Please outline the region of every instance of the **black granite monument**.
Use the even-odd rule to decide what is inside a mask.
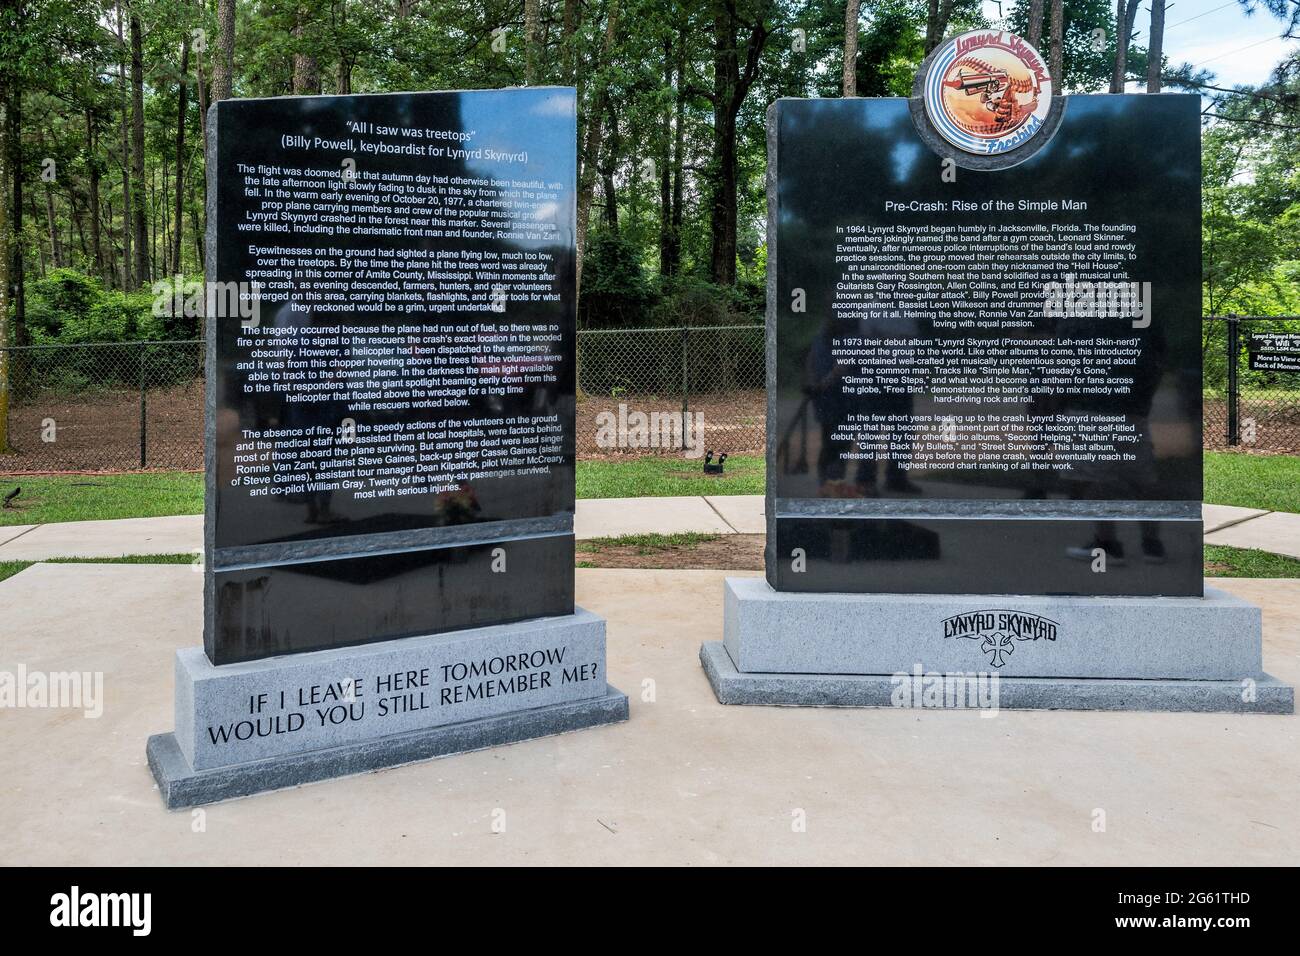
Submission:
[[[1258,710],[1290,706],[1290,688],[1277,688],[1261,673],[1258,611],[1222,592],[1202,590],[1199,98],[1191,95],[1054,95],[1046,65],[1028,44],[1011,34],[984,29],[948,40],[921,67],[912,99],[780,100],[769,111],[767,548],[766,581],[728,580],[724,644],[705,645],[704,663],[723,702],[896,704],[894,674],[983,668],[1004,676],[1002,706]],[[1252,681],[1249,702],[1240,695],[1240,680]]]
[[[177,659],[177,732],[150,739],[150,760],[170,805],[178,806],[626,717],[626,698],[604,682],[604,622],[574,606],[573,559],[575,364],[575,95],[569,88],[221,101],[209,115],[208,315],[204,653],[182,650]]]

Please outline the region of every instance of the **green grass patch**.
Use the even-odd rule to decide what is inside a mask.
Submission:
[[[1246,549],[1217,545],[1205,545],[1204,550],[1205,575],[1215,577],[1282,578],[1300,578],[1300,560],[1290,557],[1254,549]]]
[[[638,555],[648,555],[671,549],[693,548],[705,542],[715,540],[722,536],[718,534],[688,532],[667,534],[659,533],[652,533],[585,539],[576,542],[576,550],[581,553],[594,554],[616,548],[635,548]]]
[[[728,458],[722,476],[704,475],[703,460],[664,456],[648,456],[616,460],[579,461],[576,466],[576,490],[578,498],[617,498],[744,494],[763,494],[765,482],[765,464],[762,456],[741,456]]]
[[[0,582],[13,576],[31,566],[35,562],[27,561],[0,561]]]
[[[202,473],[178,472],[104,475],[13,476],[0,478],[0,497],[21,486],[21,493],[10,508],[0,509],[0,526],[122,518],[198,514],[203,512],[204,479]]]
[[[133,555],[110,557],[53,557],[40,562],[34,561],[0,561],[0,581],[13,576],[36,563],[71,564],[130,564],[134,565],[179,564],[192,564],[197,556],[189,553],[173,553],[153,555]]]
[[[1240,453],[1206,452],[1204,456],[1204,500],[1210,503],[1262,509],[1273,511],[1300,512],[1300,457],[1279,455],[1255,455]]]
[[[0,527],[70,521],[193,514],[203,511],[203,474],[187,472],[160,472],[113,475],[0,476],[0,497],[20,485],[23,491],[12,507],[0,510]],[[577,498],[608,498],[746,494],[763,494],[765,481],[764,459],[758,455],[728,458],[723,476],[704,475],[701,461],[664,455],[614,460],[579,461],[576,466]],[[1205,456],[1205,500],[1212,503],[1300,513],[1300,457],[1208,452]]]

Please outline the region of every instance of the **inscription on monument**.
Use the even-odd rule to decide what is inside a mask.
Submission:
[[[776,189],[769,267],[776,270],[774,365],[769,374],[769,583],[781,590],[971,593],[1200,594],[1199,130],[1195,97],[1073,96],[1050,139],[1025,162],[1002,169],[948,169],[918,133],[918,115],[903,99],[778,101],[771,116]]]
[[[528,90],[223,101],[216,106],[211,165],[217,180],[210,281],[243,307],[210,323],[211,408],[209,526],[210,594],[205,646],[216,664],[279,653],[572,612],[575,103],[571,89]]]

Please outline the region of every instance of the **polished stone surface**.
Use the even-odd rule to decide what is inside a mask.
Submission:
[[[760,579],[733,577],[725,580],[723,642],[741,673],[858,674],[890,675],[922,667],[925,671],[998,673],[1001,677],[1038,677],[1244,680],[1262,674],[1260,608],[1213,587],[1202,597],[1084,597],[807,593],[777,592]]]
[[[1202,592],[1202,536],[1200,519],[1114,520],[1023,518],[894,517],[890,518],[780,516],[775,523],[775,560],[768,563],[768,579],[779,590],[809,592],[923,593],[1199,596]],[[1095,552],[1099,548],[1106,553],[1104,566]]]
[[[205,538],[208,606],[204,646],[217,663],[572,612],[572,516],[574,509],[576,100],[572,88],[226,100],[209,114],[208,288],[225,290],[223,283],[259,282],[257,315],[223,313],[208,322],[207,503]],[[485,573],[500,546],[515,555],[505,576]]]
[[[360,534],[537,516],[573,509],[575,298],[563,294],[551,301],[506,302],[504,313],[412,311],[371,308],[341,314],[312,308],[291,294],[283,301],[262,303],[259,329],[247,330],[236,320],[212,323],[216,334],[214,505],[216,547],[222,547],[347,534]],[[345,229],[334,235],[292,232],[272,237],[288,245],[340,251],[357,277],[366,271],[364,250],[504,253],[542,249],[555,257],[556,286],[571,287],[574,281],[575,109],[572,89],[541,88],[515,90],[226,100],[215,105],[216,254],[213,279],[238,282],[257,264],[247,233],[234,227],[246,210],[257,208],[266,195],[248,198],[235,166],[293,166],[337,171],[343,159],[354,159],[363,186],[371,174],[435,175],[448,178],[536,180],[561,184],[554,208],[537,210],[537,218],[559,227],[549,244],[520,237],[398,236]],[[391,338],[380,327],[452,321],[478,326],[474,333],[485,338],[502,325],[556,326],[558,334],[544,353],[560,367],[559,382],[503,395],[483,395],[455,408],[429,405],[408,411],[352,411],[347,402],[289,403],[277,393],[244,393],[249,373],[235,366],[244,355],[235,342],[240,336],[300,325],[355,328],[356,340]],[[242,429],[324,426],[335,430],[349,416],[362,428],[425,420],[497,419],[516,414],[556,414],[565,425],[566,460],[538,475],[486,478],[464,482],[458,495],[421,494],[359,500],[345,493],[303,492],[272,497],[251,497],[246,486],[235,485],[234,450]],[[356,123],[467,134],[466,149],[528,150],[527,164],[476,158],[365,153],[356,148],[363,140],[385,139],[355,133]],[[495,233],[499,221],[486,216],[470,194],[465,205]],[[287,147],[280,140],[285,132],[312,140],[307,148]],[[391,213],[400,196],[375,203],[375,213]],[[316,139],[353,144],[352,150],[315,145]],[[439,139],[428,146],[458,146],[457,140]],[[363,376],[353,387],[360,392],[368,384]]]
[[[202,770],[322,749],[604,694],[605,690],[605,625],[603,620],[579,608],[574,614],[294,655],[215,667],[198,648],[182,649],[176,656],[175,737],[191,767]]]
[[[215,570],[211,605],[216,628],[205,632],[205,648],[214,665],[239,661],[571,613],[574,599],[572,572],[575,540],[568,533],[385,553]]]
[[[1169,521],[1168,503],[1195,504],[1201,497],[1200,215],[1199,122],[1197,97],[1072,96],[1065,100],[1061,126],[1049,144],[1019,166],[993,171],[962,169],[945,178],[941,159],[918,136],[905,99],[780,100],[769,111],[768,470],[769,580],[774,587],[813,590],[1199,594],[1200,552],[1185,545],[1195,536]],[[1067,351],[1137,346],[1141,350],[1124,391],[1028,395],[1010,401],[976,397],[958,400],[890,391],[843,357],[854,347],[897,349],[908,339],[936,343],[941,337],[990,348],[1000,338],[1039,344],[1061,339]],[[1134,227],[1125,247],[1087,253],[1101,276],[1110,254],[1131,256],[1118,270],[1137,282],[1150,282],[1150,325],[1138,328],[1125,319],[1044,316],[1042,286],[1024,289],[1020,301],[998,301],[1021,266],[1017,256],[988,255],[979,238],[966,239],[955,230],[982,225],[1024,228],[1029,251],[1042,243],[1034,229]],[[910,464],[952,415],[983,424],[1019,416],[1120,416],[1136,430],[1120,443],[1126,457],[1074,447],[1078,461],[1023,465],[1036,454],[990,452],[990,464],[971,466],[956,460]],[[866,530],[809,567],[800,584],[781,570],[788,531],[813,514],[836,514],[846,501],[868,503],[882,511]],[[909,299],[849,270],[856,254],[848,239],[891,227],[950,229],[935,244],[871,252],[924,291]],[[1011,520],[1024,531],[996,533],[996,525],[952,524],[944,531],[886,508],[924,500],[930,513],[970,516],[985,503],[1055,504],[1097,524],[1096,535],[1028,513]],[[1162,539],[1166,563],[1126,577],[1071,574],[1067,549],[1100,547],[1119,558],[1107,520],[1148,520],[1146,530],[1117,534],[1130,567],[1143,539]],[[854,459],[853,430],[866,420],[881,431],[890,461]],[[997,388],[1001,358],[992,351],[981,376]],[[934,251],[966,257],[960,269],[926,259]],[[981,326],[989,317],[1020,322],[1014,329]],[[1020,202],[1059,204],[1052,211],[1025,210]],[[1104,389],[1109,376],[1093,374],[1087,389]],[[845,294],[857,296],[870,307],[845,307]],[[902,372],[918,376],[911,357],[900,359]],[[1084,385],[1088,373],[1083,362],[1070,381]],[[964,557],[987,542],[982,562]],[[846,276],[858,283],[859,291],[844,294]],[[904,575],[919,580],[911,587],[898,586]],[[886,201],[919,206],[887,210]]]

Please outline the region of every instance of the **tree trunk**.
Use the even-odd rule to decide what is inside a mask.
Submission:
[[[129,291],[134,290],[133,261],[133,246],[131,226],[132,195],[130,169],[129,124],[130,95],[126,72],[125,53],[119,56],[118,67],[121,109],[120,114],[121,163],[123,201],[122,220],[123,253],[122,268],[122,290]],[[125,40],[123,26],[125,16],[121,2],[118,0],[115,8],[116,12],[115,24],[119,50],[125,51]]]
[[[132,214],[135,250],[135,278],[139,286],[147,286],[151,282],[150,252],[146,221],[146,198],[144,188],[145,162],[145,129],[143,87],[142,27],[139,18],[132,13],[129,20],[131,43],[132,150],[131,166],[132,192]]]
[[[1052,78],[1053,95],[1063,95],[1063,33],[1064,28],[1063,5],[1063,0],[1051,0],[1051,20],[1050,29],[1051,33],[1049,70]]]
[[[603,118],[608,108],[608,78],[600,72],[600,88],[595,96],[595,105],[591,112],[587,127],[584,146],[580,160],[579,184],[576,213],[576,288],[580,295],[582,270],[588,231],[590,207],[592,202],[603,133]],[[602,61],[597,67],[602,68],[608,65],[615,44],[619,12],[619,0],[611,0],[607,15]]]
[[[659,243],[659,270],[662,277],[674,274],[672,227],[672,160],[673,108],[665,102],[661,122],[660,147],[658,152],[659,196],[660,200]],[[663,87],[666,92],[673,89],[674,62],[673,57],[673,35],[666,32],[662,40],[663,62]]]
[[[942,41],[950,23],[954,4],[954,0],[929,0],[928,6],[925,45],[924,49],[926,54],[930,53]]]
[[[174,231],[172,237],[172,270],[178,274],[182,272],[181,266],[184,202],[184,154],[188,99],[189,38],[187,33],[182,42],[177,124],[175,142],[175,174]]]
[[[541,60],[540,39],[540,0],[524,0],[525,78],[525,85],[534,86],[539,82]]]
[[[711,234],[711,275],[713,283],[729,286],[734,284],[736,272],[737,220],[737,117],[745,96],[757,76],[762,51],[769,35],[762,10],[752,24],[744,48],[745,68],[740,67],[740,52],[736,39],[736,28],[740,21],[730,0],[713,0],[715,54],[714,59],[714,85],[711,99],[714,113],[712,183],[710,202]]]
[[[9,317],[10,295],[10,257],[14,244],[9,220],[7,196],[0,195],[0,453],[8,453],[10,449],[8,433],[9,383],[9,356],[10,332]],[[7,71],[0,69],[0,194],[7,188],[10,169],[8,159],[9,148],[7,103],[9,94]]]
[[[100,223],[100,173],[98,155],[98,143],[94,117],[92,109],[85,109],[87,153],[88,198],[91,241],[91,258],[96,276],[107,283],[108,279],[104,261]]]
[[[1160,93],[1162,86],[1161,76],[1163,36],[1165,21],[1165,0],[1151,0],[1150,34],[1148,40],[1147,93]]]
[[[1127,0],[1116,0],[1116,34],[1115,39],[1116,53],[1109,91],[1111,94],[1123,92],[1127,50],[1127,35],[1125,28],[1127,13]]]
[[[294,95],[319,95],[321,88],[321,77],[318,59],[300,49],[293,54],[293,73],[292,88]],[[304,22],[307,15],[304,10],[300,9],[295,14],[296,22],[291,33],[300,46],[305,31]]]
[[[46,182],[44,190],[46,213],[50,243],[50,260],[54,268],[58,268],[65,264],[64,257],[57,228],[57,223],[54,199],[54,184]]]
[[[10,88],[7,112],[8,168],[12,182],[12,221],[10,225],[11,245],[9,276],[13,312],[12,341],[15,346],[24,346],[30,343],[25,314],[25,261],[22,242],[24,222],[24,192],[21,171],[23,167],[23,150],[21,138],[22,116],[22,90],[15,81]]]
[[[1044,0],[1031,0],[1028,23],[1028,31],[1026,39],[1033,48],[1039,49],[1041,45],[1044,8]]]
[[[619,145],[619,131],[616,111],[612,108],[608,112],[609,134],[604,154],[604,161],[601,168],[602,186],[605,202],[605,220],[607,228],[616,236],[619,226],[615,177]]]
[[[564,45],[563,61],[564,81],[571,86],[576,84],[576,35],[579,19],[580,7],[579,0],[564,0],[563,11],[562,33]]]
[[[236,0],[217,0],[217,50],[213,65],[212,98],[214,102],[232,97],[233,57],[235,45],[236,15]]]
[[[1123,9],[1122,20],[1117,15],[1117,23],[1120,24],[1117,39],[1117,51],[1115,71],[1112,76],[1111,93],[1123,93],[1126,87],[1127,77],[1127,57],[1130,47],[1137,15],[1140,5],[1140,0],[1117,0],[1117,11]]]
[[[844,54],[842,81],[842,96],[847,97],[857,97],[856,69],[860,5],[860,0],[846,0]]]

